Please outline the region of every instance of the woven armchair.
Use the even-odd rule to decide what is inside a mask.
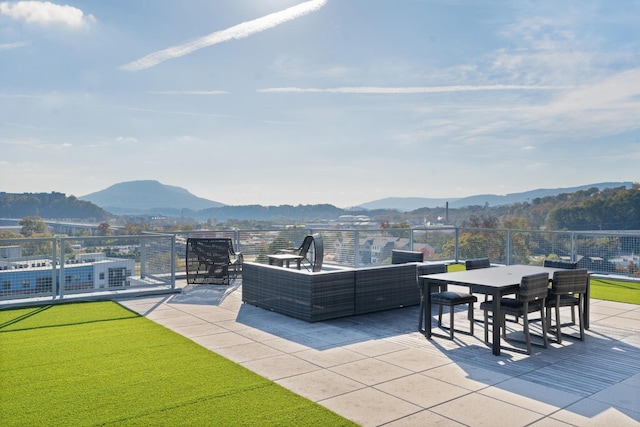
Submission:
[[[187,284],[213,284],[217,283],[226,284],[230,283],[232,272],[234,278],[239,273],[242,266],[243,258],[242,253],[236,253],[233,248],[232,240],[228,238],[189,238],[187,241],[185,258],[186,262]]]

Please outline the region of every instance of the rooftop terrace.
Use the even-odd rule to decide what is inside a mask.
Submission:
[[[181,294],[120,299],[123,305],[229,359],[364,426],[464,425],[479,426],[640,425],[640,306],[591,299],[591,327],[584,342],[565,338],[560,345],[552,342],[549,349],[535,348],[531,357],[509,349],[495,357],[483,341],[482,323],[476,325],[475,337],[456,333],[454,342],[439,338],[428,340],[418,331],[418,306],[315,323],[309,323],[241,303],[241,280],[237,279],[229,286],[175,284],[184,288]],[[467,311],[460,311],[461,322]]]

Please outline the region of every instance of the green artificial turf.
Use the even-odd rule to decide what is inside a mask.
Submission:
[[[638,282],[619,281],[606,279],[592,278],[590,285],[590,294],[591,298],[635,304],[640,304],[640,283]]]
[[[0,426],[110,425],[199,425],[250,426],[355,425],[323,407],[291,392],[272,382],[113,302],[70,304],[0,311]]]

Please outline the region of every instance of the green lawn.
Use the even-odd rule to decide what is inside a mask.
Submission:
[[[296,426],[307,425],[355,425],[321,406],[297,395],[264,378],[113,302],[95,302],[0,311],[0,426],[69,425],[204,425],[245,426],[268,425]]]
[[[640,304],[640,282],[635,282],[619,281],[597,278],[592,278],[590,291],[591,293],[591,298],[636,304]]]

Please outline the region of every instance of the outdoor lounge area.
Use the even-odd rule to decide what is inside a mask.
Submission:
[[[210,285],[185,285],[182,294],[126,299],[122,304],[261,375],[364,426],[464,425],[519,426],[573,425],[586,426],[616,425],[620,426],[639,425],[640,418],[640,306],[599,300],[591,300],[591,326],[584,341],[565,339],[562,343],[550,342],[549,349],[534,348],[532,356],[504,349],[500,356],[493,355],[484,342],[482,323],[476,323],[476,335],[456,334],[454,340],[440,339],[428,340],[417,328],[419,305],[311,323],[242,302],[242,279],[235,279],[230,286]],[[510,335],[518,335],[522,325],[508,326]],[[467,312],[456,311],[456,317],[463,325]],[[477,308],[475,317],[482,318],[482,312]],[[570,311],[566,310],[564,321],[570,319]],[[431,318],[435,328],[437,315]]]
[[[473,311],[475,331],[471,334],[457,333],[469,325],[467,306],[454,306],[455,333],[452,339],[437,337],[428,340],[420,322],[428,322],[432,330],[438,329],[438,306],[421,303],[419,276],[442,273],[428,271],[411,251],[399,251],[392,264],[336,266],[334,255],[316,273],[293,265],[269,265],[266,257],[260,263],[246,246],[235,246],[252,259],[243,263],[243,269],[225,280],[189,281],[187,275],[168,271],[154,261],[168,257],[143,255],[139,271],[132,271],[131,286],[70,292],[67,288],[57,297],[53,290],[27,298],[5,299],[3,307],[33,306],[102,299],[114,299],[127,308],[252,371],[363,426],[464,425],[639,425],[640,417],[640,305],[598,300],[591,296],[581,301],[587,315],[584,341],[570,337],[558,342],[550,333],[548,348],[533,347],[529,355],[523,342],[523,324],[507,320],[499,354],[494,353],[485,333],[496,334],[484,325],[480,296]],[[580,337],[579,325],[563,326],[571,320],[571,307],[560,307],[562,332]],[[170,250],[171,246],[157,244],[168,240],[167,236],[145,236],[140,248]],[[508,272],[519,266],[497,264],[489,273]],[[531,336],[541,334],[541,322],[531,321]],[[542,260],[530,268],[554,271],[557,267],[542,266]],[[23,275],[41,271],[36,268],[14,270]],[[149,287],[143,280],[158,282],[163,286]],[[637,284],[629,285],[629,292],[637,294]],[[464,267],[454,262],[448,270]],[[218,274],[204,267],[205,274]]]

